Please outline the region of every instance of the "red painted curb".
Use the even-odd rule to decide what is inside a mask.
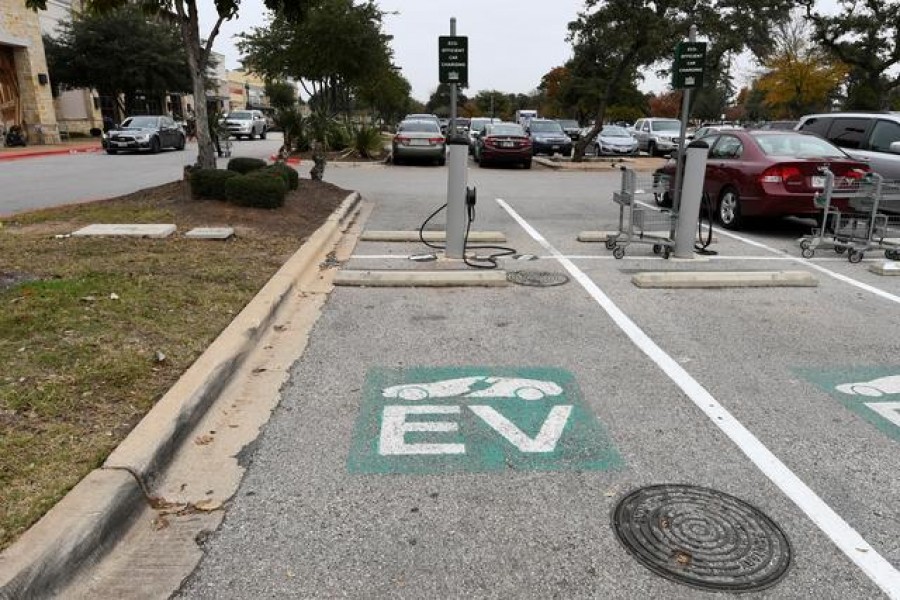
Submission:
[[[101,147],[87,147],[57,148],[33,151],[16,151],[0,152],[0,161],[5,160],[13,160],[34,157],[62,154],[70,154],[93,153],[101,151]]]

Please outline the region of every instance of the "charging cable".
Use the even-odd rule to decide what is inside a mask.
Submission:
[[[699,242],[695,242],[694,249],[697,254],[706,255],[717,255],[717,252],[707,248],[712,244],[713,232],[713,204],[711,198],[708,193],[704,192],[702,197],[702,201],[700,215],[698,221],[698,236]],[[708,228],[705,239],[703,228],[704,220],[706,221]]]

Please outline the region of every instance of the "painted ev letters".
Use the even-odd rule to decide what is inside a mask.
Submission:
[[[607,469],[619,466],[621,461],[598,421],[582,406],[580,394],[570,373],[557,369],[470,368],[415,369],[399,370],[377,369],[370,371],[348,463],[351,473],[429,473],[515,469],[524,470]]]

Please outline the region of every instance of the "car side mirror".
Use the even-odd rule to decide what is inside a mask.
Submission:
[[[900,154],[900,141],[896,141],[889,144],[889,150],[891,153]]]

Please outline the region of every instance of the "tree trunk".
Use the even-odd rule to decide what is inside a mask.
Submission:
[[[605,118],[606,102],[602,101],[597,110],[595,116],[595,121],[593,126],[588,134],[580,138],[578,142],[574,145],[573,162],[583,162],[586,148],[591,140],[595,139],[597,135],[603,127],[603,122]]]
[[[188,0],[188,14],[180,19],[182,37],[186,47],[188,63],[191,73],[198,148],[197,167],[205,169],[216,169],[216,158],[215,149],[210,134],[206,99],[205,78],[207,66],[200,40],[197,12],[194,0]]]

